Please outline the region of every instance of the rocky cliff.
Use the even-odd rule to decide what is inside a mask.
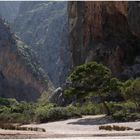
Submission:
[[[68,7],[69,25],[70,43],[71,53],[72,51],[73,66],[79,65],[88,61],[96,60],[97,62],[101,62],[106,65],[110,67],[114,75],[118,76],[124,79],[140,76],[140,18],[140,2],[95,2],[69,2]]]
[[[18,15],[15,21],[13,26],[14,30],[18,36],[32,48],[36,53],[39,59],[42,66],[48,75],[55,86],[59,86],[64,82],[70,68],[71,64],[71,60],[70,53],[68,45],[68,33],[67,6],[67,2],[48,2],[43,1],[39,2],[21,2]]]
[[[49,89],[49,85],[50,83],[47,77],[44,73],[36,59],[33,52],[31,51],[27,45],[26,45],[11,33],[9,28],[4,22],[1,18],[0,20],[0,96],[2,97],[6,97],[15,98],[18,100],[34,101],[38,99],[40,96],[42,92]]]

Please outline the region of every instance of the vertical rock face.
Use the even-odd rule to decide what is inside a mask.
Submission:
[[[0,1],[0,16],[4,18],[9,22],[12,23],[16,17],[17,15],[20,3],[20,1]]]
[[[130,27],[132,31],[136,36],[140,38],[140,2],[129,2],[128,4],[129,8],[128,13],[128,20]]]
[[[97,60],[95,61],[101,62],[110,67],[113,73],[118,76],[122,75],[122,70],[123,72],[131,67],[135,64],[135,60],[140,54],[140,33],[139,35],[140,27],[140,3],[138,2],[95,2],[69,2],[68,8],[69,20],[70,45],[72,53],[73,67],[79,65],[88,61]]]
[[[71,63],[70,53],[68,45],[68,32],[67,11],[67,2],[48,2],[43,1],[39,2],[21,2],[18,15],[14,23],[14,30],[19,37],[25,42],[31,46],[32,48],[36,53],[44,70],[48,73],[48,75],[55,86],[59,86],[64,82],[69,70]]]
[[[34,101],[38,99],[40,96],[42,92],[49,89],[49,81],[47,77],[45,75],[31,50],[27,46],[11,33],[8,27],[3,21],[4,20],[0,19],[0,96],[2,97],[6,97],[15,98],[18,100]]]

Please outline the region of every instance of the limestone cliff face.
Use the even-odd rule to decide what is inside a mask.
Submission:
[[[110,67],[112,71],[115,75],[119,76],[123,74],[128,78],[129,77],[139,75],[135,73],[136,67],[135,70],[131,71],[135,64],[140,65],[136,61],[140,54],[140,13],[140,3],[138,2],[95,2],[69,2],[68,8],[69,18],[69,23],[70,43],[73,60],[73,66],[79,65],[88,61],[97,60],[95,61],[101,62]],[[130,76],[126,75],[129,73]]]
[[[2,97],[6,97],[15,98],[18,100],[34,101],[38,99],[40,96],[42,92],[49,89],[49,81],[47,77],[44,73],[39,64],[34,56],[33,52],[22,42],[16,37],[11,33],[8,27],[3,21],[4,20],[0,19],[0,96]]]
[[[67,18],[68,20],[67,13],[67,2],[51,2],[53,1],[48,2],[44,1],[31,2],[27,1],[29,2],[21,2],[18,15],[15,20],[14,25],[13,23],[13,28],[17,35],[33,49],[36,53],[43,68],[48,75],[50,79],[56,87],[61,85],[64,82],[71,64],[70,53],[68,45],[68,25]]]

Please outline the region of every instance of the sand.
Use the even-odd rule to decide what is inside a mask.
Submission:
[[[115,125],[132,127],[133,129],[140,128],[140,121],[136,122],[132,122],[116,123],[110,118],[105,116],[106,115],[96,115],[94,116],[84,116],[81,118],[71,119],[53,122],[39,124],[35,124],[23,125],[25,126],[34,127],[38,127],[46,129],[46,132],[25,131],[9,130],[0,130],[0,138],[44,138],[63,138],[67,139],[74,138],[78,139],[79,138],[89,138],[87,139],[94,138],[114,138],[119,139],[117,138],[130,139],[140,139],[140,131],[128,130],[130,131],[113,131],[99,130],[99,126],[102,125],[111,125],[115,124]]]

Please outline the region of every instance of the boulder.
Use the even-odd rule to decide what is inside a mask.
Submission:
[[[61,87],[57,87],[59,88],[55,89],[51,96],[50,95],[49,100],[52,104],[53,103],[60,105],[64,105],[65,103],[65,98],[63,93],[63,89]]]

